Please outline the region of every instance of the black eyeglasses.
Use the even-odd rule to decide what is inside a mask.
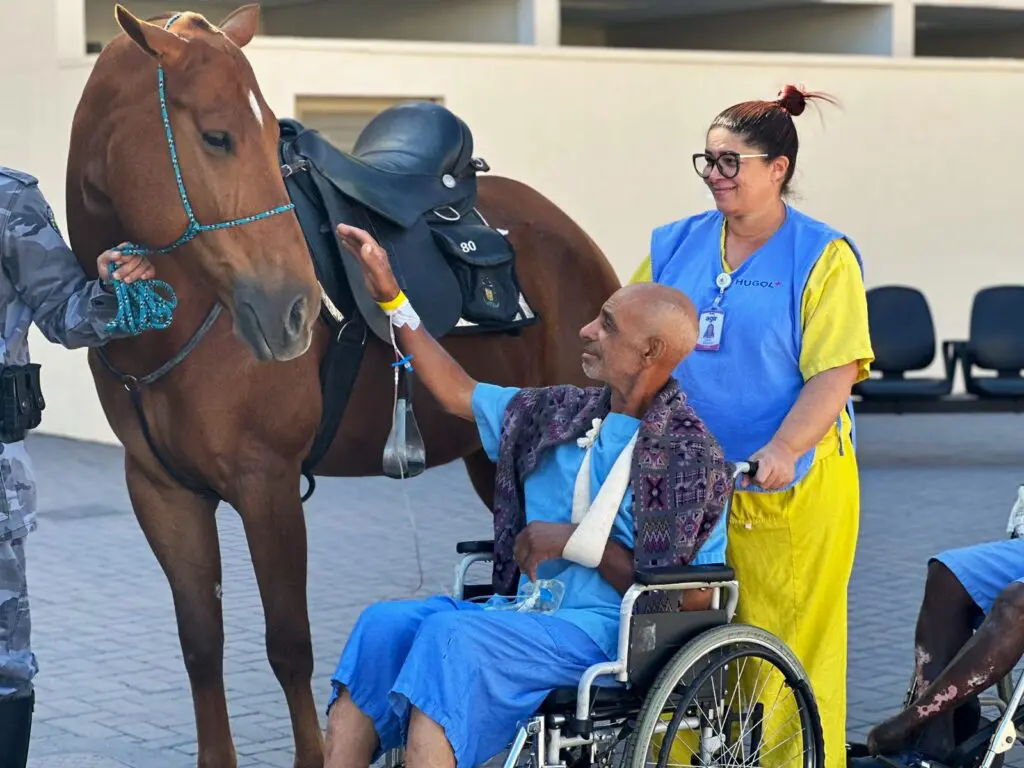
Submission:
[[[716,167],[721,175],[725,178],[733,178],[738,174],[742,159],[755,158],[765,158],[769,156],[765,153],[753,154],[742,154],[726,150],[716,157],[708,153],[694,153],[693,158],[693,164],[696,171],[701,178],[706,179],[710,176],[712,169]]]

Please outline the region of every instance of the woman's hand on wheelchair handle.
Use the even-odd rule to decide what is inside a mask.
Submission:
[[[758,462],[758,470],[753,480],[745,476],[740,478],[740,488],[747,488],[752,482],[766,490],[777,490],[789,485],[795,477],[796,454],[781,440],[774,439],[750,457],[752,461]]]

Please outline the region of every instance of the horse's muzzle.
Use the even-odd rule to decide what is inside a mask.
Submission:
[[[251,349],[256,358],[263,361],[270,360],[286,361],[302,355],[309,347],[312,337],[312,330],[318,308],[305,286],[294,285],[271,292],[257,282],[241,281],[236,284],[234,295],[234,316],[236,333]]]

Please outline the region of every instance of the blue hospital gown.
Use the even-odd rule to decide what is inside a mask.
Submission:
[[[944,551],[932,558],[942,563],[953,573],[976,604],[987,615],[1001,592],[1014,582],[1024,582],[1024,539],[1005,539]]]
[[[356,623],[332,677],[331,707],[343,687],[347,688],[354,704],[373,721],[380,742],[374,758],[405,743],[411,706],[416,708],[443,727],[459,768],[480,765],[505,748],[514,736],[519,722],[531,716],[554,688],[576,686],[586,668],[617,656],[618,609],[622,596],[596,571],[562,559],[541,564],[537,578],[558,578],[566,588],[560,609],[553,615],[484,610],[480,604],[440,596],[422,600],[378,603],[366,609]],[[575,480],[586,452],[572,441],[547,452],[523,483],[527,520],[569,524]],[[591,495],[595,496],[614,463],[639,426],[639,420],[613,412],[606,419],[591,455]],[[508,403],[518,390],[479,384],[473,392],[473,408],[483,447],[492,461],[497,459],[501,422]],[[623,498],[611,535],[626,548],[633,547],[632,491]],[[725,562],[725,519],[699,553],[697,563]]]
[[[539,579],[557,579],[565,585],[565,595],[557,615],[581,628],[611,659],[617,655],[618,611],[622,596],[597,571],[565,560],[554,560],[540,565],[537,575]],[[541,457],[534,472],[524,482],[527,522],[569,523],[576,477],[582,465],[585,451],[572,442],[559,446]],[[595,496],[618,457],[640,425],[640,420],[623,414],[611,413],[604,419],[591,459],[591,496]],[[492,461],[497,461],[501,423],[508,404],[518,390],[479,384],[474,393],[474,411],[484,450]],[[624,496],[611,532],[611,537],[630,551],[634,547],[633,492],[631,486]],[[693,561],[695,565],[725,563],[726,537],[724,517]],[[528,580],[524,574],[520,580],[520,586]]]

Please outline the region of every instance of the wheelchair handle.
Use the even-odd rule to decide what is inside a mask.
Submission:
[[[733,480],[737,478],[741,475],[745,475],[751,478],[755,477],[759,468],[759,462],[757,461],[751,460],[738,462],[734,466]]]

